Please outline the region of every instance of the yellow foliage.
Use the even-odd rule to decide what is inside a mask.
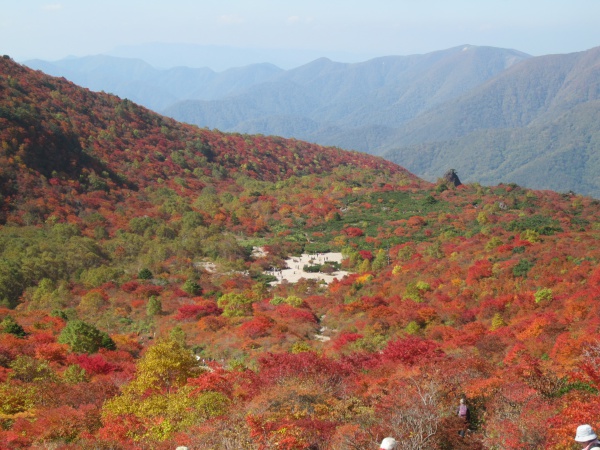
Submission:
[[[303,299],[297,296],[291,295],[287,297],[284,302],[289,305],[294,307],[298,307],[302,305],[303,303]]]
[[[137,369],[136,378],[122,391],[129,393],[143,394],[150,389],[160,391],[182,386],[186,383],[187,379],[197,372],[197,362],[191,351],[185,348],[182,343],[174,340],[161,340],[147,350],[137,365]]]
[[[98,311],[107,304],[101,293],[97,291],[90,291],[82,297],[79,303],[78,308],[82,313],[87,314],[91,314]]]
[[[491,326],[491,330],[494,331],[501,327],[506,326],[506,324],[502,317],[501,313],[496,313],[493,318],[492,321]]]
[[[297,341],[299,342],[294,343],[291,349],[291,353],[295,354],[312,351],[312,347],[308,344],[307,343],[302,341]]]
[[[186,385],[187,379],[194,376],[198,371],[197,363],[192,353],[176,340],[163,340],[148,349],[138,364],[136,378],[122,389],[122,394],[109,400],[103,405],[102,417],[114,419],[124,415],[135,415],[144,425],[144,433],[138,434],[132,431],[131,438],[135,440],[150,439],[160,441],[167,439],[177,432],[195,425],[226,412],[230,401],[224,394],[212,391],[195,393],[196,387]]]
[[[538,232],[534,230],[527,229],[522,234],[521,232],[520,238],[523,240],[533,243],[539,242],[541,240],[540,236]]]
[[[477,218],[477,222],[481,225],[484,225],[488,223],[489,223],[489,219],[486,213],[482,211],[478,214]]]
[[[371,264],[369,260],[367,259],[365,259],[360,265],[358,271],[361,273],[369,272],[371,269]]]
[[[34,407],[36,399],[38,396],[37,388],[33,385],[15,385],[6,381],[5,383],[0,384],[0,414],[4,417],[13,416],[30,411]]]
[[[356,279],[356,282],[363,284],[373,279],[373,276],[370,274],[366,274],[362,275]]]
[[[117,417],[121,415],[133,415],[140,419],[145,425],[145,433],[138,435],[132,433],[131,438],[135,440],[148,439],[162,441],[168,439],[174,433],[191,427],[212,418],[223,414],[227,411],[230,401],[224,394],[211,391],[193,394],[195,387],[185,386],[175,392],[164,394],[157,394],[145,397],[126,394],[116,397],[106,402],[103,408],[103,417]]]

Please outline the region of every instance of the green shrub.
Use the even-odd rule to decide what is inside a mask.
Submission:
[[[29,383],[33,382],[50,381],[56,381],[57,378],[55,373],[48,361],[42,360],[38,360],[30,356],[23,355],[19,355],[9,364],[12,371],[9,375],[10,379],[15,379],[20,381]]]
[[[93,288],[98,287],[107,282],[117,280],[123,273],[123,271],[111,266],[101,265],[101,266],[82,271],[79,278],[84,285],[89,288]]]
[[[416,321],[411,321],[406,327],[405,329],[406,333],[410,334],[411,335],[415,334],[421,329]]]
[[[115,343],[106,333],[99,330],[93,326],[80,320],[73,320],[68,322],[58,338],[58,343],[68,344],[73,352],[78,353],[95,353],[101,348],[112,350],[116,349]]]
[[[12,334],[18,337],[22,338],[26,336],[27,334],[21,325],[20,325],[10,316],[6,316],[4,320],[0,324],[4,333]]]
[[[147,268],[142,268],[138,273],[138,279],[148,280],[153,278],[153,273]]]
[[[228,317],[235,317],[252,316],[252,299],[242,294],[239,294],[231,292],[233,293],[228,293],[220,297],[217,302],[218,306],[223,309],[223,316]]]
[[[202,291],[202,290],[199,284],[192,280],[187,279],[189,280],[186,280],[182,287],[182,290],[190,295],[200,295]]]
[[[155,296],[151,296],[148,301],[146,308],[146,314],[149,316],[153,316],[158,315],[162,313],[162,304],[161,300],[157,297]]]
[[[537,304],[543,302],[548,302],[552,300],[553,298],[552,290],[548,288],[542,288],[535,292],[534,296],[536,305]]]
[[[516,277],[526,277],[529,271],[534,265],[535,264],[525,259],[521,259],[517,265],[513,267],[513,275]]]

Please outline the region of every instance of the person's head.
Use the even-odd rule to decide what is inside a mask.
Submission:
[[[591,426],[587,424],[577,426],[576,435],[574,439],[575,441],[583,444],[588,443],[598,438],[594,432]]]
[[[380,447],[380,450],[393,450],[397,448],[398,442],[392,437],[387,437],[382,440]]]
[[[465,399],[464,398],[460,398],[460,404],[464,404],[465,403]]]

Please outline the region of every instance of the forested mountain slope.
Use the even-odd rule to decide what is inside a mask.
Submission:
[[[74,190],[60,215],[71,214],[82,201],[76,194],[114,197],[120,194],[120,189],[140,190],[155,184],[186,193],[200,190],[208,184],[235,183],[235,177],[245,176],[264,181],[278,181],[304,174],[326,174],[341,166],[380,169],[418,180],[403,169],[384,160],[355,152],[348,152],[292,140],[255,136],[227,135],[180,124],[144,109],[127,100],[104,94],[95,94],[60,79],[52,78],[13,63],[10,59],[3,58],[2,101],[0,108],[2,151],[2,221],[17,220],[24,213],[24,203],[37,196],[58,196],[65,185]],[[50,204],[47,197],[46,203],[29,211],[34,221],[44,220],[55,205]]]
[[[440,171],[452,166],[457,169],[465,180],[476,180],[483,183],[516,182],[532,187],[581,192],[589,195],[600,196],[599,160],[600,150],[600,130],[598,119],[600,103],[600,47],[584,52],[533,58],[513,67],[459,99],[447,103],[417,118],[396,132],[387,145],[388,150],[381,153],[388,159],[401,163],[414,172],[433,180]]]
[[[171,449],[183,444],[193,448],[375,449],[383,437],[393,435],[408,449],[572,448],[574,430],[581,422],[599,426],[595,413],[600,405],[600,306],[600,202],[584,196],[523,189],[515,185],[484,186],[425,183],[398,166],[376,157],[291,140],[215,132],[184,125],[107,94],[97,94],[16,64],[7,57],[0,59],[0,169],[2,216],[0,230],[0,448],[50,448]],[[314,254],[311,265],[289,268],[302,273],[347,271],[351,274],[327,285],[310,279],[271,285],[273,270],[284,269],[288,256]],[[456,409],[463,394],[471,409],[471,431],[462,439]],[[325,258],[330,250],[343,253],[341,265]]]

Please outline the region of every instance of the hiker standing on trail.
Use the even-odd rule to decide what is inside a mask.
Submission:
[[[464,397],[460,398],[460,402],[457,413],[459,418],[463,419],[463,428],[459,432],[460,437],[464,437],[469,425],[470,421],[470,411],[467,405]]]

